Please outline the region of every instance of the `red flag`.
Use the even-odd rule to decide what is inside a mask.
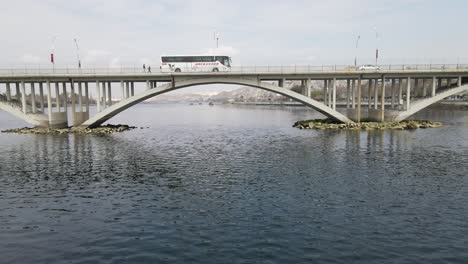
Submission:
[[[50,59],[51,63],[54,63],[54,55],[52,52],[50,55]]]

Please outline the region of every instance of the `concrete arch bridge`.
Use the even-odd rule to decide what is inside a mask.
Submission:
[[[4,87],[4,93],[0,97],[0,109],[12,114],[34,126],[55,127],[77,126],[96,127],[129,108],[147,99],[175,90],[197,85],[214,84],[235,84],[253,87],[273,92],[288,97],[305,105],[332,119],[342,122],[359,122],[363,120],[382,121],[400,121],[445,98],[468,91],[468,70],[458,64],[456,68],[426,69],[406,69],[370,71],[361,71],[346,69],[300,69],[262,70],[248,71],[180,73],[148,73],[122,69],[117,72],[88,70],[46,72],[0,71],[0,92]],[[96,102],[97,113],[91,117],[89,110],[90,103]],[[120,93],[118,102],[111,94]],[[68,112],[71,104],[71,123],[68,119]],[[337,108],[337,102],[347,107]],[[90,89],[94,89],[92,97]],[[286,83],[296,83],[292,86]]]

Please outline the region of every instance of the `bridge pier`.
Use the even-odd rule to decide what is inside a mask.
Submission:
[[[63,85],[63,96],[64,100],[63,98],[64,112],[67,113],[68,111],[68,96],[66,86],[66,82],[64,82]]]
[[[350,80],[348,79],[347,78],[346,94],[346,108],[349,109],[350,107]]]
[[[121,100],[124,100],[125,98],[125,92],[124,81],[122,80],[120,81],[121,91]]]
[[[82,83],[80,82],[78,82],[78,95],[79,111],[82,112],[83,112],[83,108],[82,95]]]
[[[306,96],[309,98],[311,98],[311,80],[309,77],[306,81]]]
[[[335,110],[336,110],[336,88],[337,84],[336,79],[335,77],[332,81],[332,109]]]
[[[74,87],[74,84],[73,79],[70,83],[71,87],[71,93],[72,113],[72,126],[78,126],[82,124],[84,122],[89,119],[89,113],[88,111],[84,112],[83,110],[82,97],[82,83],[78,81],[78,87],[77,85],[78,93],[78,110],[80,111],[77,111],[76,104],[76,95]]]
[[[374,94],[373,98],[374,102],[373,105],[374,109],[378,109],[378,79],[375,79],[374,82],[374,89],[373,87]]]
[[[61,111],[60,104],[60,100],[59,83],[55,83],[56,108],[56,112],[53,112],[52,96],[51,87],[51,83],[48,79],[46,82],[47,90],[48,112],[48,127],[53,128],[64,128],[68,127],[68,117],[66,111],[62,112]]]
[[[129,84],[128,80],[125,84],[125,88],[126,92],[125,94],[125,98],[129,98],[130,96],[129,92],[130,86],[129,88]]]
[[[10,83],[6,83],[6,95],[7,101],[11,101],[11,96]]]
[[[39,84],[39,88],[40,104],[41,112],[44,113],[45,113],[44,95],[43,90],[43,82],[40,82]]]
[[[106,94],[106,83],[104,80],[102,83],[102,109],[104,110],[106,107],[107,100],[106,97],[107,99]]]
[[[20,84],[19,82],[15,82],[16,94],[15,93],[16,100],[20,100],[20,96],[21,98],[20,93],[21,95],[20,90]]]
[[[355,109],[356,97],[355,85],[356,81],[354,78],[352,81],[352,93],[351,91],[352,95],[352,109]]]
[[[134,82],[131,82],[131,96],[134,96]]]
[[[407,79],[406,96],[406,111],[410,109],[411,87],[411,79],[409,76]]]
[[[33,82],[32,81],[30,85],[31,89],[31,97],[32,113],[34,113],[35,115],[36,111],[36,104],[35,91],[35,87]]]
[[[22,103],[22,110],[25,115],[27,112],[26,95],[25,89],[26,90],[24,81],[22,81],[21,84]]]
[[[100,82],[98,81],[96,81],[96,94],[97,92],[96,96],[97,112],[99,113],[101,110],[101,95]]]
[[[86,111],[88,114],[88,118],[89,116],[89,91],[88,82],[85,82],[85,103]]]
[[[322,92],[323,102],[326,106],[327,104],[327,92],[328,86],[327,88],[328,82],[327,80],[324,80],[323,93]]]
[[[111,82],[108,82],[108,107],[112,106],[112,101],[111,86]]]

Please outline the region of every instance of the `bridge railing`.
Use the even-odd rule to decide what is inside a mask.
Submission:
[[[468,64],[403,64],[399,65],[379,65],[379,70],[360,70],[359,67],[342,65],[323,65],[319,66],[307,65],[269,66],[232,66],[229,72],[236,73],[309,73],[332,72],[373,72],[384,71],[388,72],[423,71],[468,71]],[[134,67],[104,68],[58,68],[54,69],[50,68],[33,68],[0,69],[0,76],[42,75],[97,75],[148,74],[167,74],[171,71],[164,71],[159,68],[154,68],[149,72],[139,68]],[[206,71],[199,71],[189,68],[182,68],[182,73],[206,73]]]

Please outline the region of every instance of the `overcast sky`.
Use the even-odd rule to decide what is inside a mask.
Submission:
[[[447,63],[468,62],[468,32],[465,28],[468,23],[468,1],[458,0],[437,1],[409,0],[340,0],[314,1],[238,0],[234,1],[210,0],[73,0],[0,0],[2,12],[0,17],[2,41],[0,41],[1,63],[2,68],[36,65],[50,67],[49,58],[55,37],[55,55],[57,67],[63,66],[76,67],[77,51],[73,39],[77,38],[83,67],[106,66],[140,66],[144,63],[158,67],[160,54],[201,54],[214,49],[213,30],[218,31],[220,38],[219,52],[232,56],[234,65],[291,65],[352,64],[357,53],[359,64],[373,62],[376,46],[381,51],[379,64],[424,63]],[[361,36],[357,50],[355,49],[357,35]]]

